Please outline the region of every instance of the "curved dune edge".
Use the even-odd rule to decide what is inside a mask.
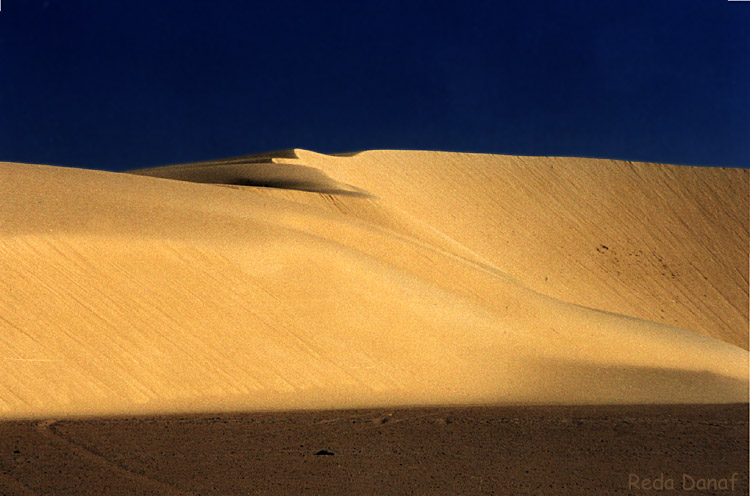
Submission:
[[[736,215],[747,195],[724,205],[721,194],[710,196],[729,213],[704,222],[696,198],[679,189],[680,168],[643,164],[622,165],[645,187],[672,178],[671,190],[686,205],[671,205],[674,212],[692,212],[686,232],[675,225],[669,233],[649,231],[649,221],[634,227],[627,213],[605,210],[611,221],[603,228],[612,238],[637,235],[628,248],[658,250],[667,267],[680,261],[672,239],[676,236],[688,257],[700,248],[684,233],[726,245],[716,261],[698,257],[670,278],[644,264],[619,263],[620,279],[590,262],[596,257],[571,248],[572,241],[559,235],[566,211],[588,200],[579,189],[555,198],[557,225],[537,216],[550,205],[533,208],[544,160],[558,168],[580,169],[591,194],[602,195],[594,170],[619,163],[420,152],[367,152],[341,158],[298,150],[280,156],[276,154],[120,174],[21,164],[0,164],[0,344],[0,417],[17,417],[425,405],[535,403],[615,404],[620,403],[719,403],[748,401],[748,352],[734,344],[747,342],[747,328],[733,325],[748,317],[736,303],[747,292],[729,265],[747,263],[747,243],[738,249],[736,235],[721,240],[724,231],[747,236],[747,219]],[[705,290],[697,282],[707,273],[717,296],[712,299],[736,310],[708,326],[701,301],[686,298]],[[485,219],[516,216],[502,221],[540,236],[536,245],[518,249],[518,240]],[[682,297],[661,320],[687,318],[689,332],[648,318],[672,291]],[[712,187],[729,198],[738,182],[747,186],[747,174],[726,172],[726,190],[714,176]],[[514,170],[524,192],[509,193],[492,174]],[[574,237],[581,244],[602,234],[579,219]],[[657,195],[656,205],[635,205],[644,215],[668,200],[653,192],[631,191],[631,197]],[[558,236],[542,257],[545,229]],[[633,283],[635,287],[612,301],[603,298]],[[562,248],[571,264],[555,271]],[[537,255],[538,267],[523,273]],[[536,279],[545,270],[548,287]],[[660,179],[648,182],[650,170]]]

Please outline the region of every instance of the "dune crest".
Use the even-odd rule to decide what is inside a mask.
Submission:
[[[748,172],[581,159],[514,157],[430,152],[373,151],[340,157],[295,151],[119,173],[21,164],[0,164],[0,340],[0,417],[453,404],[555,403],[712,403],[748,401],[747,324]]]

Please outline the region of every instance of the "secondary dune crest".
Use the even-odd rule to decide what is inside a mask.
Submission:
[[[367,192],[350,185],[335,181],[320,170],[302,164],[283,162],[279,160],[296,158],[295,149],[273,153],[241,157],[219,161],[212,161],[129,171],[134,174],[193,182],[237,186],[263,187],[333,194],[360,196],[368,196]]]
[[[540,403],[702,403],[747,401],[748,381],[747,326],[748,172],[594,160],[385,151],[333,156],[298,150],[120,174],[36,165],[0,164],[0,356],[0,417],[305,408],[334,408],[406,405]]]

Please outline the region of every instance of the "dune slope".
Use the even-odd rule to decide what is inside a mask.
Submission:
[[[569,403],[674,403],[747,401],[747,249],[747,172],[569,159],[547,159],[421,152],[371,152],[337,157],[297,151],[146,170],[125,174],[21,164],[0,164],[0,414],[5,417],[436,404]]]
[[[299,161],[321,169],[334,178],[360,185],[389,204],[436,228],[533,289],[565,301],[680,327],[748,349],[748,270],[750,175],[749,170],[679,166],[606,160],[423,152],[373,151],[338,159],[301,150]],[[279,157],[277,163],[296,163]]]

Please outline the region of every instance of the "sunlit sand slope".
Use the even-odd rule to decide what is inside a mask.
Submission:
[[[413,152],[368,152],[348,158],[296,152],[121,174],[21,164],[0,164],[0,414],[6,417],[150,412],[362,407],[392,405],[480,403],[674,403],[747,401],[747,351],[733,345],[746,342],[747,255],[746,174],[707,170],[705,177],[721,179],[724,186],[697,184],[682,190],[679,168],[563,159],[535,159]],[[675,259],[690,264],[672,267],[675,276],[657,271],[658,256],[667,268]],[[681,217],[683,224],[661,232],[665,220]],[[642,189],[623,193],[625,177]],[[643,263],[626,258],[634,250],[642,250]],[[600,168],[617,178],[603,185]],[[568,172],[545,173],[553,165]],[[653,204],[637,204],[652,194]],[[663,324],[677,323],[695,333]]]
[[[694,167],[576,158],[534,157],[404,151],[370,151],[339,159],[298,149],[301,160],[294,161],[277,158],[276,162],[303,163],[325,171],[328,176],[363,187],[391,207],[405,212],[454,239],[527,286],[561,300],[680,327],[748,349],[748,271],[750,170]]]

